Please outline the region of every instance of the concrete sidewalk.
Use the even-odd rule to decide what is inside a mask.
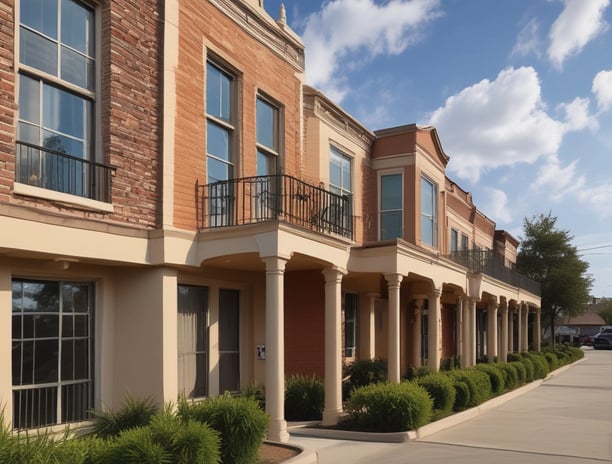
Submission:
[[[584,359],[551,373],[546,379],[533,382],[518,389],[490,400],[477,407],[429,424],[415,431],[393,434],[374,434],[320,429],[305,427],[301,424],[290,424],[291,443],[305,448],[303,454],[287,462],[293,464],[318,464],[345,462],[371,462],[378,453],[387,454],[393,451],[390,444],[395,443],[404,448],[397,451],[405,457],[410,453],[410,444],[419,443],[419,455],[425,450],[425,444],[452,446],[514,451],[571,458],[586,458],[611,462],[612,412],[612,352],[595,352],[588,350]],[[333,456],[335,460],[326,461],[326,456]],[[394,462],[387,456],[385,462]],[[368,442],[361,445],[357,446],[357,442]]]

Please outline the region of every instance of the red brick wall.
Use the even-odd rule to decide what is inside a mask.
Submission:
[[[236,126],[239,143],[237,147],[239,160],[234,177],[254,176],[256,172],[256,144],[255,105],[257,92],[261,91],[281,104],[284,118],[281,158],[285,173],[300,177],[300,148],[301,82],[296,76],[296,69],[243,30],[232,20],[208,2],[180,1],[179,61],[176,72],[177,96],[175,167],[175,210],[174,219],[176,227],[194,229],[196,215],[194,197],[194,186],[197,180],[202,184],[206,184],[206,147],[204,94],[205,90],[205,62],[208,52],[219,59],[219,63],[235,69],[238,82],[240,100],[237,106],[238,117]]]
[[[3,0],[0,4],[0,202],[5,202],[9,200],[14,178],[15,148],[15,113],[16,109],[15,98],[14,51],[14,19],[15,13],[13,0]]]
[[[15,92],[16,71],[13,67],[15,41],[13,0],[3,0],[0,4],[0,40],[2,44],[0,54],[0,201],[31,207],[61,215],[127,223],[139,228],[152,228],[157,224],[161,187],[159,182],[160,102],[160,61],[161,27],[158,4],[162,0],[106,0],[96,11],[102,18],[102,30],[98,36],[102,38],[102,54],[96,63],[101,79],[102,93],[96,103],[101,113],[101,122],[95,129],[101,137],[102,152],[101,161],[117,167],[116,174],[112,180],[112,203],[115,209],[114,214],[104,214],[43,200],[11,195],[15,176],[16,99]]]
[[[285,272],[285,372],[287,376],[295,373],[314,374],[322,378],[324,374],[324,313],[325,297],[324,293],[325,283],[320,270],[313,271]]]

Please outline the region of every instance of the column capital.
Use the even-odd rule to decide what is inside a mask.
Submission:
[[[326,283],[340,283],[343,277],[343,276],[347,274],[347,270],[334,266],[333,267],[325,268],[322,272]]]
[[[442,294],[442,288],[434,288],[430,295],[434,298],[440,298]]]
[[[277,256],[271,256],[265,257],[260,258],[264,263],[266,267],[266,272],[284,272],[286,265],[290,258]]]
[[[402,281],[404,276],[401,274],[384,274],[384,278],[386,279],[389,288],[395,287],[399,287]]]

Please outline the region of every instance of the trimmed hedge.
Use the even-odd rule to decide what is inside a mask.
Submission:
[[[505,391],[509,391],[514,389],[519,386],[519,380],[517,370],[515,366],[510,363],[500,363],[496,365],[504,376]]]
[[[433,401],[433,406],[434,410],[438,410],[444,412],[448,412],[452,411],[456,397],[456,393],[454,384],[451,378],[440,372],[436,373],[432,373],[425,376],[416,378],[413,382],[422,387],[428,392]]]
[[[468,408],[471,400],[470,395],[470,390],[468,385],[465,381],[455,378],[450,377],[453,381],[456,394],[455,401],[453,408],[454,411],[460,411]]]
[[[322,380],[314,376],[296,375],[288,377],[286,384],[285,397],[285,416],[286,420],[295,421],[321,420],[324,405],[324,385]]]
[[[527,373],[525,365],[522,362],[518,361],[512,361],[508,363],[508,364],[513,367],[516,371],[519,385],[525,384],[527,381]]]
[[[264,440],[269,425],[270,419],[260,408],[255,400],[243,397],[235,397],[228,393],[196,403],[188,403],[184,400],[179,403],[177,415],[185,421],[193,420],[201,423],[205,423],[220,433],[221,441],[221,462],[228,464],[247,464],[256,462],[258,455],[258,451]]]
[[[387,381],[387,363],[385,359],[378,358],[371,360],[366,359],[354,361],[346,365],[343,370],[343,396],[346,401],[351,395],[353,390],[357,388],[375,383],[383,383]]]
[[[548,363],[544,355],[537,353],[523,353],[523,357],[531,360],[534,367],[534,380],[543,379],[547,376],[549,372],[549,368]]]
[[[494,397],[500,394],[505,390],[505,383],[503,374],[497,366],[497,364],[490,364],[477,364],[474,368],[483,372],[488,375],[491,383],[491,393]]]
[[[382,383],[373,384],[355,389],[351,397],[346,404],[346,410],[348,414],[348,421],[351,425],[364,431],[387,432],[399,432],[415,429],[429,422],[433,411],[433,401],[423,387],[411,382],[402,382],[398,384]]]
[[[470,398],[467,407],[473,407],[479,405],[490,398],[492,391],[490,378],[485,372],[477,370],[473,367],[463,369],[450,371],[446,371],[446,374],[451,376],[466,383],[470,393]]]

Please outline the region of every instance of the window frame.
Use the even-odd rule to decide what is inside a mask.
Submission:
[[[430,178],[422,173],[420,183],[420,233],[421,243],[434,248],[438,248],[438,218],[439,214],[438,207],[439,202],[437,197],[438,193],[438,185]],[[424,212],[425,200],[423,193],[423,191],[425,184],[431,188],[431,194],[432,204],[427,206],[432,209],[430,214]],[[424,240],[424,231],[431,234],[431,242]],[[426,228],[427,225],[431,226]]]
[[[86,420],[90,417],[89,412],[94,406],[96,385],[95,340],[95,324],[96,286],[94,281],[65,280],[13,277],[11,283],[12,304],[11,313],[12,324],[11,335],[14,357],[17,344],[19,348],[19,363],[13,362],[12,371],[13,428],[19,430],[64,424]],[[38,285],[57,284],[57,310],[27,310],[24,306],[26,295],[23,284]],[[36,341],[52,341],[57,339],[57,352],[50,357],[55,361],[56,371],[56,379],[37,382],[35,374]],[[66,310],[66,290],[72,286],[86,287],[86,311]],[[38,322],[52,316],[57,316],[57,336],[36,336]],[[75,378],[77,359],[76,353],[82,353],[76,347],[76,341],[85,341],[87,346],[86,365],[85,370],[87,375]],[[24,364],[23,360],[25,344],[32,343],[32,380],[28,382],[23,380]],[[72,378],[65,378],[65,371],[68,367],[64,353],[66,342],[73,342],[73,355],[70,362],[73,372]],[[36,419],[25,405],[23,412],[19,407],[30,402],[38,402]],[[45,420],[40,417],[41,408],[40,401],[52,401],[51,408],[46,407]],[[26,318],[32,316],[32,337],[25,336]],[[85,335],[78,333],[77,318],[86,318],[85,325],[80,325],[81,330],[85,329]],[[21,294],[16,300],[15,283],[21,283]],[[20,380],[15,384],[16,369],[20,373]],[[15,302],[21,300],[20,310],[16,310]],[[72,328],[69,333],[66,325],[69,319]],[[18,324],[20,330],[18,338],[14,332]],[[78,402],[80,397],[81,409],[74,407]],[[48,395],[42,391],[51,389]],[[78,388],[86,388],[78,393]],[[71,391],[73,396],[71,401],[69,397]],[[22,418],[25,423],[22,427]]]
[[[352,196],[353,192],[353,183],[354,171],[353,167],[354,163],[354,158],[338,147],[338,146],[330,142],[329,155],[329,188],[331,192],[341,196]],[[340,160],[340,165],[341,185],[337,185],[332,182],[332,158],[335,157]],[[349,184],[347,189],[344,176],[344,167],[345,163],[349,165],[348,184]]]
[[[459,231],[456,229],[451,227],[450,231],[449,246],[449,250],[451,253],[456,252],[460,250],[459,245],[460,247],[459,236]]]
[[[255,109],[256,119],[255,117],[256,137],[256,176],[270,175],[274,175],[278,173],[281,167],[281,153],[282,117],[282,106],[261,92],[258,92],[256,96]],[[269,146],[259,140],[259,131],[260,127],[259,114],[259,103],[266,105],[272,110],[272,135],[273,146]],[[260,153],[268,159],[274,160],[273,169],[267,169],[265,174],[261,173],[259,163]]]
[[[379,172],[378,177],[378,200],[377,204],[378,230],[378,236],[381,241],[399,238],[403,239],[404,233],[404,214],[405,192],[404,173],[401,171],[389,171],[387,172]],[[392,208],[383,210],[382,206],[383,202],[383,177],[399,176],[401,187],[400,195],[401,205],[399,208]],[[395,235],[387,237],[383,235],[383,216],[387,213],[397,213],[398,211],[400,215],[400,219],[399,223],[400,227],[399,235]]]

